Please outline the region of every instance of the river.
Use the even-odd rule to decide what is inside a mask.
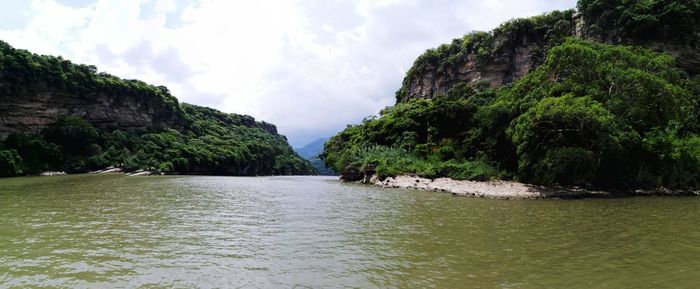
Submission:
[[[700,284],[700,197],[652,197],[570,200],[494,200],[458,197],[443,193],[381,188],[339,182],[333,177],[128,177],[120,175],[69,175],[0,179],[0,288],[38,286],[84,288],[138,287],[153,288],[581,288],[697,288]]]

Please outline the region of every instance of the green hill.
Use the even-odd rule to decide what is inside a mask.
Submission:
[[[286,138],[278,134],[275,125],[257,121],[250,116],[224,113],[213,109],[181,103],[164,86],[153,86],[137,80],[126,80],[104,73],[98,73],[94,66],[74,64],[60,57],[45,56],[14,48],[0,40],[0,176],[12,176],[51,171],[84,172],[115,165],[129,171],[140,169],[155,170],[165,173],[235,175],[317,174],[310,163],[297,155],[288,144]]]
[[[417,59],[397,93],[397,104],[382,111],[378,117],[365,119],[362,124],[351,126],[326,142],[323,158],[337,171],[375,173],[381,178],[401,174],[414,173],[424,177],[447,177],[472,180],[511,179],[538,184],[576,185],[585,187],[622,190],[651,188],[700,189],[700,90],[698,36],[700,1],[619,1],[580,1],[576,11],[554,12],[532,18],[511,20],[489,33],[473,33],[435,49],[431,49]]]

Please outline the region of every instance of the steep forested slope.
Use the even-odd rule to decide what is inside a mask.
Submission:
[[[257,121],[249,116],[223,113],[209,108],[179,103],[166,87],[149,85],[137,80],[126,80],[104,73],[98,73],[94,66],[78,65],[58,57],[44,56],[13,48],[0,40],[0,176],[31,174],[49,170],[61,170],[71,172],[82,172],[115,165],[127,170],[148,169],[169,173],[243,175],[293,174],[311,174],[316,172],[309,162],[295,154],[284,136],[278,135],[275,125]]]
[[[473,33],[419,57],[397,93],[397,104],[382,111],[379,117],[367,119],[360,125],[351,126],[327,142],[324,153],[325,160],[337,170],[349,172],[376,172],[382,177],[405,173],[414,173],[427,177],[447,176],[459,179],[515,179],[529,183],[571,185],[612,189],[656,188],[663,187],[682,189],[700,187],[700,78],[694,74],[698,67],[691,62],[698,54],[698,17],[686,23],[690,26],[674,31],[679,17],[698,15],[698,1],[580,1],[578,7],[582,13],[556,12],[532,18],[509,21],[490,33]],[[629,21],[652,21],[656,27],[647,34],[636,29]]]

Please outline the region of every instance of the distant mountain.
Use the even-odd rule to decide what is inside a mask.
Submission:
[[[325,142],[329,139],[327,138],[321,138],[316,140],[301,147],[295,148],[294,149],[301,157],[306,159],[310,159],[317,156],[323,151]]]
[[[321,175],[336,175],[336,173],[325,165],[325,162],[318,157],[323,151],[325,142],[329,139],[327,138],[321,138],[316,140],[301,147],[294,148],[295,152],[305,159],[310,161],[313,166],[319,171]]]

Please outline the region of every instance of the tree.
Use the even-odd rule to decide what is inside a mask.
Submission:
[[[21,158],[16,151],[12,150],[0,150],[0,177],[5,177],[21,175],[23,173],[22,168],[23,167]]]
[[[91,151],[90,148],[90,144],[96,143],[99,137],[99,134],[93,126],[80,117],[76,116],[69,116],[62,118],[55,123],[44,129],[42,133],[44,138],[48,141],[59,145],[68,153],[76,155],[89,155]]]
[[[566,185],[585,185],[593,183],[601,160],[607,151],[618,150],[619,142],[615,135],[619,133],[614,116],[599,103],[588,97],[575,97],[571,94],[560,97],[543,99],[539,103],[517,118],[509,133],[516,148],[519,160],[518,175],[522,180],[536,183],[551,184],[556,183]]]

